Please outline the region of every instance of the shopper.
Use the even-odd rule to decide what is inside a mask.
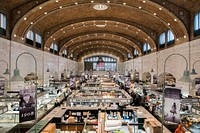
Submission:
[[[183,128],[181,124],[180,123],[174,133],[185,133],[185,129]]]
[[[56,100],[55,105],[55,107],[59,107],[60,105],[60,104],[58,100]]]

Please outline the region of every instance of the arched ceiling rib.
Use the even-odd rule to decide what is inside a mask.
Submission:
[[[103,16],[116,18],[120,18],[126,20],[133,20],[133,22],[140,23],[144,23],[144,25],[148,25],[152,29],[156,29],[160,30],[161,33],[163,29],[163,28],[167,28],[167,23],[171,21],[170,27],[180,27],[179,32],[174,29],[178,37],[181,36],[187,35],[183,24],[178,19],[176,16],[169,12],[161,6],[157,4],[150,1],[147,1],[145,4],[138,0],[133,0],[128,3],[128,1],[125,5],[122,3],[114,3],[110,2],[109,4],[111,7],[110,9],[103,11],[96,11],[91,8],[92,4],[88,2],[84,1],[81,4],[80,2],[76,5],[73,1],[61,0],[59,2],[51,1],[49,1],[41,5],[43,9],[39,10],[37,9],[40,7],[36,7],[31,13],[29,12],[30,13],[24,16],[28,18],[28,21],[23,22],[23,26],[19,26],[18,31],[20,36],[23,36],[26,30],[30,28],[34,25],[36,27],[40,28],[41,26],[43,30],[49,29],[47,28],[55,25],[55,24],[65,22],[69,20],[73,20],[74,18],[95,17],[99,16],[99,17]],[[56,20],[57,19],[56,23],[54,19],[50,19],[53,17],[51,16],[56,16]],[[20,21],[24,21],[23,18],[19,21],[19,25]],[[174,20],[176,17],[177,21],[175,23]],[[152,13],[157,13],[157,15],[156,16]],[[47,15],[43,14],[47,11]],[[29,24],[33,21],[33,25]],[[141,9],[137,8],[141,6]],[[160,11],[159,8],[163,8]],[[44,22],[48,22],[45,24],[44,26]],[[62,8],[58,7],[62,6]],[[120,11],[118,10],[121,9]],[[167,22],[164,21],[169,21]],[[15,27],[14,30],[15,32]]]
[[[48,1],[42,0],[37,3],[42,3],[27,13],[19,19],[13,29],[12,36],[11,35],[12,40],[18,40],[25,37],[27,31],[30,29],[44,36],[43,37],[44,50],[48,51],[49,47],[52,42],[58,42],[60,51],[66,47],[74,47],[78,44],[83,44],[82,42],[86,41],[90,42],[95,39],[103,39],[113,44],[117,42],[119,44],[127,45],[125,52],[134,48],[138,50],[141,56],[142,47],[143,43],[147,42],[151,45],[152,51],[157,51],[158,35],[168,29],[172,30],[176,38],[175,43],[178,44],[178,40],[184,41],[188,41],[188,37],[187,27],[189,24],[183,21],[184,17],[179,15],[172,9],[170,9],[166,3],[171,5],[182,11],[188,16],[188,11],[166,0],[165,4],[158,1],[158,0],[147,1],[139,0],[122,0],[118,1],[114,0],[107,1],[97,0],[91,1],[83,0],[79,1],[73,0],[58,0],[58,2],[55,0]],[[93,10],[92,6],[96,3],[100,3],[108,5],[109,9],[102,11]],[[125,49],[119,48],[120,51]],[[96,44],[99,46],[101,44]],[[76,50],[76,48],[72,50]]]
[[[119,50],[113,48],[111,49],[105,48],[107,47],[99,46],[98,47],[96,46],[92,48],[91,47],[86,49],[81,50],[83,51],[78,51],[78,54],[75,54],[74,57],[77,61],[80,61],[82,57],[89,54],[95,53],[99,54],[97,53],[104,53],[114,55],[118,57],[120,57],[118,58],[122,61],[127,60],[127,55],[126,55]]]
[[[79,54],[80,51],[83,51],[83,49],[94,48],[99,48],[103,47],[104,49],[104,47],[108,49],[114,49],[118,50],[123,53],[127,56],[129,52],[132,58],[133,57],[132,53],[133,52],[125,47],[121,47],[121,45],[108,42],[104,41],[98,41],[98,43],[95,42],[97,41],[93,42],[85,43],[74,48],[70,50],[69,51],[69,56],[72,52],[73,53]]]
[[[133,50],[131,46],[130,48],[130,46],[123,43],[122,43],[112,40],[113,41],[109,40],[109,41],[104,39],[92,39],[94,40],[85,41],[78,43],[76,43],[76,44],[72,46],[68,46],[68,48],[67,46],[63,46],[61,50],[60,50],[62,53],[63,49],[67,48],[68,52],[69,51],[72,51],[77,48],[81,48],[79,47],[83,46],[92,45],[90,44],[95,45],[105,44],[113,46],[117,46],[117,47],[125,49],[125,50],[130,52],[130,54],[132,54],[132,50]]]
[[[64,47],[61,47],[61,51],[60,52],[64,49],[62,48],[67,48],[75,45],[78,44],[82,43],[86,41],[90,41],[95,39],[98,40],[103,40],[101,39],[107,40],[113,43],[114,42],[118,42],[118,43],[126,45],[136,49],[139,53],[140,54],[141,54],[141,50],[140,47],[128,39],[121,36],[120,36],[113,34],[98,33],[95,33],[91,34],[87,34],[82,36],[78,36],[78,37],[68,41],[62,45]]]
[[[99,33],[113,33],[118,34],[123,37],[125,37],[125,36],[131,40],[136,44],[141,43],[140,46],[144,43],[144,41],[148,41],[152,47],[156,47],[155,40],[152,40],[151,35],[149,35],[138,28],[134,27],[130,25],[114,21],[100,20],[92,21],[81,22],[69,25],[65,27],[63,27],[58,30],[53,34],[49,35],[50,37],[46,41],[45,45],[46,47],[56,40],[60,42],[62,42],[64,41],[62,40],[66,38],[66,42],[67,41],[75,37],[72,36],[79,36],[83,34],[89,34],[94,32]],[[138,40],[142,40],[143,42],[137,41]],[[135,39],[133,38],[137,38],[137,40]],[[62,47],[62,43],[60,44]],[[152,33],[154,34],[153,31]],[[101,26],[103,27],[100,27]]]

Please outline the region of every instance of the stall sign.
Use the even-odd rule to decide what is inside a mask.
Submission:
[[[189,104],[194,103],[198,103],[199,101],[199,99],[197,98],[188,98],[184,99],[181,99],[181,103],[191,103]]]
[[[19,105],[19,122],[23,122],[33,120],[35,119],[35,109],[36,105],[35,94],[35,85],[28,85],[24,86],[20,91],[19,94],[20,98]]]

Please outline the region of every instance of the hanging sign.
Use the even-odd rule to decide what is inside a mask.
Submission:
[[[35,85],[29,85],[27,86],[23,86],[25,87],[21,89],[19,93],[20,98],[19,103],[20,101],[19,106],[19,122],[21,122],[33,120],[35,119],[35,109],[36,105],[35,94]]]
[[[165,100],[164,105],[164,120],[169,121],[171,121],[175,123],[179,123],[180,121],[180,106],[181,96],[180,98],[181,94],[181,90],[177,88],[165,88],[165,98],[164,102]]]

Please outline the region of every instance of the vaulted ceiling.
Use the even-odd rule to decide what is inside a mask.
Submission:
[[[159,51],[158,44],[158,38],[161,33],[169,29],[175,34],[175,45],[185,42],[192,39],[191,27],[192,23],[192,15],[199,11],[200,11],[200,0],[108,0],[33,0],[8,0],[10,1],[4,0],[1,3],[9,13],[10,17],[9,30],[9,38],[12,40],[24,43],[27,31],[31,30],[43,36],[43,46],[42,50],[49,51],[49,48],[52,42],[57,42],[59,46],[59,53],[61,53],[63,49],[67,49],[68,53],[73,53],[77,62],[83,56],[93,53],[102,52],[112,54],[118,57],[124,62],[127,58],[128,53],[132,54],[134,48],[138,51],[140,56],[142,55],[142,48],[144,43],[147,42],[151,45],[151,52]]]

